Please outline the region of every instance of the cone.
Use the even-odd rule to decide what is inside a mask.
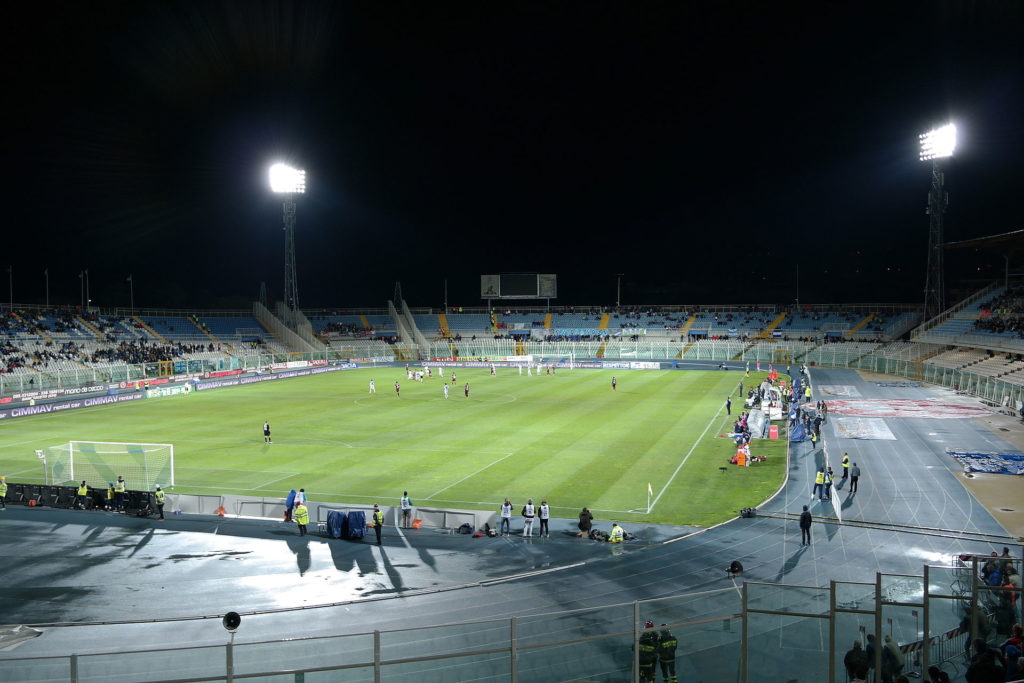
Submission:
[[[216,511],[216,514],[221,517],[224,517],[226,514],[225,508],[223,506],[219,506]]]

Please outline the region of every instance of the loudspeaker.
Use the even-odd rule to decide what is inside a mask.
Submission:
[[[232,611],[224,615],[222,622],[224,628],[230,632],[237,630],[240,624],[240,615],[236,612]]]
[[[734,560],[726,571],[730,574],[735,576],[741,574],[743,570],[743,566],[738,560]]]
[[[757,516],[756,508],[751,508],[747,507],[749,508],[744,508],[740,510],[740,516],[743,518],[753,518]]]

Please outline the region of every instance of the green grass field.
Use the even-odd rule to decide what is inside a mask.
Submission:
[[[742,373],[710,371],[641,371],[569,370],[550,376],[523,376],[504,368],[493,378],[486,370],[458,369],[458,385],[444,401],[440,380],[407,381],[402,368],[379,368],[342,372],[11,420],[0,425],[0,471],[12,482],[40,482],[42,470],[32,451],[72,440],[174,443],[177,492],[283,497],[290,489],[304,487],[313,501],[395,504],[404,489],[417,505],[496,510],[506,495],[519,507],[529,497],[549,500],[553,516],[574,518],[581,507],[588,505],[599,519],[708,526],[733,516],[740,507],[755,505],[777,490],[785,473],[785,441],[755,441],[751,450],[769,459],[746,469],[718,470],[736,450],[731,440],[718,437],[733,424],[724,411],[724,397],[734,395],[733,415],[741,404],[734,396]],[[265,446],[260,429],[265,418],[271,422],[274,444]],[[648,482],[653,487],[652,512],[646,513]],[[377,395],[368,395],[369,379],[376,381]],[[462,385],[471,383],[471,398],[463,398]],[[618,392],[610,388],[612,374],[619,378]],[[401,381],[401,398],[395,397],[394,381]],[[761,381],[762,372],[745,381]]]

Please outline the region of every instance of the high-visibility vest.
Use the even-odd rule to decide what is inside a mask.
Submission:
[[[7,490],[7,485],[5,481],[0,481],[0,497],[6,496]]]
[[[384,513],[379,509],[373,512],[373,521],[378,527],[383,525],[384,521]]]
[[[123,480],[119,480],[115,483],[114,488],[116,493],[125,493],[125,483]]]
[[[824,484],[825,482],[825,474],[823,471],[819,471],[816,476],[815,483],[818,484]]]
[[[616,543],[621,543],[623,536],[623,532],[622,528],[617,525],[612,527],[609,537],[609,542]]]
[[[155,495],[158,506],[164,504],[165,500],[165,493],[162,489],[155,491]]]
[[[294,518],[297,524],[302,525],[307,525],[309,522],[309,513],[308,508],[303,504],[301,504],[294,509]]]
[[[87,485],[83,485],[78,488],[78,495],[81,496],[86,496],[88,493],[88,489]]]

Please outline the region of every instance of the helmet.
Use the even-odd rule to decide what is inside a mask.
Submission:
[[[645,624],[645,628],[652,628],[654,627],[654,623],[652,620],[648,620]]]

